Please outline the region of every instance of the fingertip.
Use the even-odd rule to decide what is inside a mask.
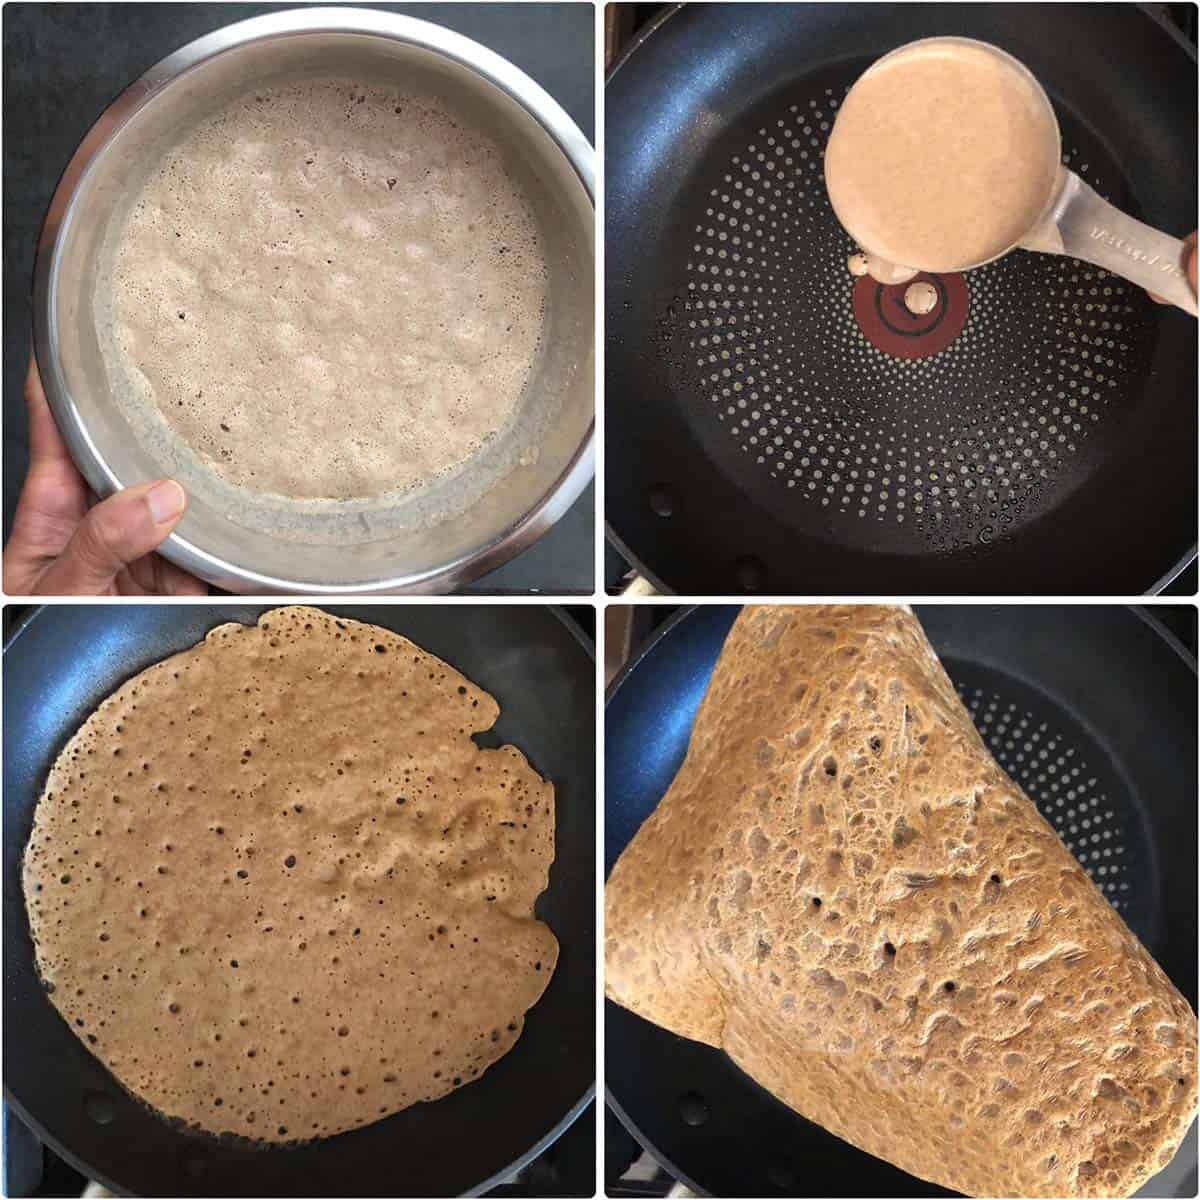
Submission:
[[[166,478],[153,483],[147,490],[145,498],[155,525],[160,526],[177,524],[186,509],[187,499],[186,492],[175,479]]]

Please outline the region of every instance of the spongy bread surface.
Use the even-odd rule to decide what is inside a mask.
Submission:
[[[308,1139],[350,1129],[471,1082],[511,1049],[556,966],[558,942],[532,912],[554,856],[554,790],[513,746],[482,750],[471,735],[491,728],[500,711],[494,699],[444,662],[393,632],[301,607],[268,611],[255,626],[221,625],[199,645],[140,672],[100,705],[63,749],[46,780],[24,860],[24,890],[39,972],[64,1020],[126,1088],[159,1112],[211,1132],[269,1141]]]
[[[851,1143],[925,1180],[974,1196],[1126,1196],[1171,1160],[1196,1110],[1196,1020],[1187,1003],[1026,797],[991,758],[914,616],[900,609],[865,606],[746,607],[731,631],[696,719],[686,759],[669,791],[617,861],[606,889],[606,988],[610,998],[673,1032],[723,1048],[743,1070],[795,1110]]]

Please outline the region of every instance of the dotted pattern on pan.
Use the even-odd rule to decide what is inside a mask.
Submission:
[[[1098,435],[1117,442],[1119,414],[1137,401],[1148,366],[1154,306],[1134,285],[1072,258],[1019,252],[967,274],[972,304],[965,329],[946,351],[925,359],[902,361],[868,343],[853,317],[847,255],[855,248],[834,217],[823,184],[823,151],[847,85],[795,100],[756,127],[744,146],[718,166],[704,204],[692,208],[677,255],[685,261],[685,291],[667,309],[680,315],[688,369],[714,420],[757,472],[768,474],[780,503],[815,507],[797,520],[836,522],[840,535],[863,544],[878,542],[881,523],[897,548],[939,552],[990,541],[1034,518],[1091,470],[1103,452],[1085,445]],[[1104,195],[1110,195],[1097,155],[1071,149],[1071,122],[1062,114],[1066,163]]]
[[[1144,916],[1139,906],[1137,892],[1138,862],[1143,856],[1142,839],[1131,813],[1131,801],[1102,748],[1092,743],[1082,729],[1073,728],[1069,717],[1021,693],[995,676],[962,682],[963,671],[955,670],[955,686],[977,729],[997,762],[1030,797],[1111,904],[1136,931]]]

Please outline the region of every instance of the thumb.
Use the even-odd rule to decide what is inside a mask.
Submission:
[[[157,547],[174,529],[182,517],[187,501],[183,488],[174,480],[164,479],[127,488],[91,508],[81,521],[62,553],[39,579],[36,590],[43,594],[78,595],[98,595],[108,590],[125,567]]]
[[[1180,264],[1190,285],[1193,292],[1197,292],[1197,232],[1192,232],[1183,241],[1184,247]],[[1149,291],[1150,298],[1160,305],[1168,303],[1162,297]]]

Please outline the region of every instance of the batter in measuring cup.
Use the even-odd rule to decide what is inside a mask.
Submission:
[[[938,38],[911,43],[877,61],[856,82],[840,108],[825,154],[825,178],[831,204],[841,224],[866,253],[866,270],[881,283],[901,283],[920,272],[954,272],[985,263],[1010,249],[1034,226],[1053,198],[1060,159],[1059,135],[1054,115],[1033,77],[1015,59],[991,47],[959,38]]]

